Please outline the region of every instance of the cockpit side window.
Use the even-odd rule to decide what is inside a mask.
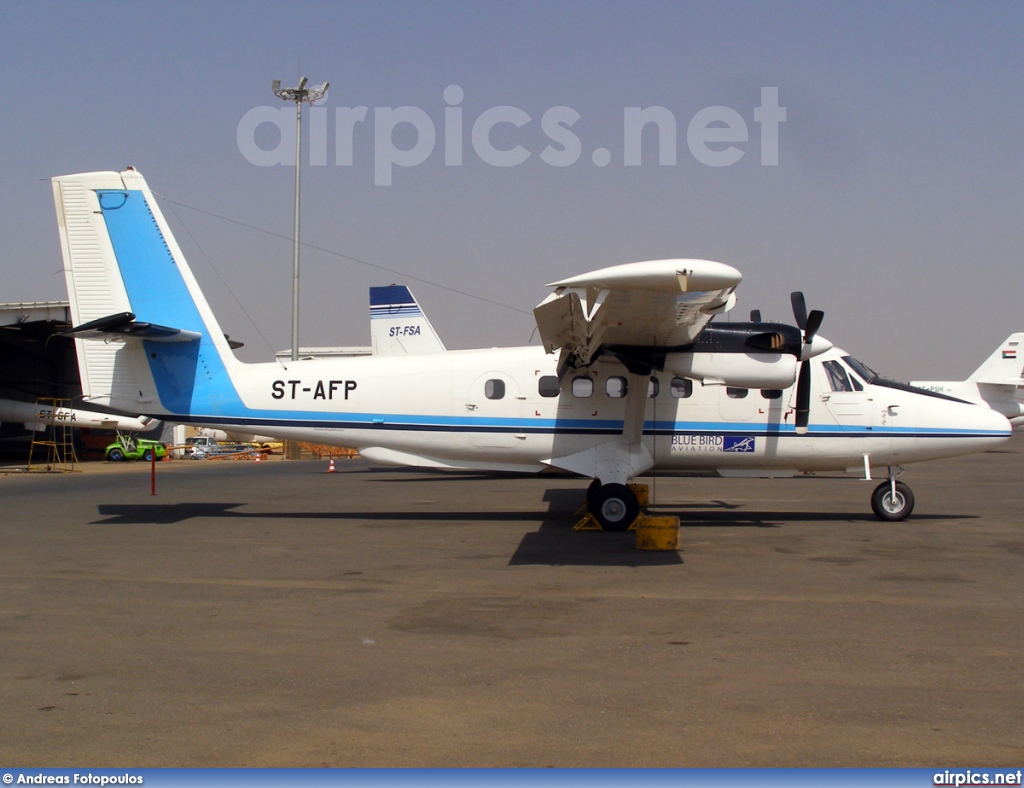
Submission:
[[[854,390],[845,368],[837,361],[833,360],[823,361],[823,366],[831,390],[835,392],[846,392]]]

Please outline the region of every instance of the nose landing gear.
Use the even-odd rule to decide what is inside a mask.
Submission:
[[[893,522],[907,519],[913,510],[915,501],[913,493],[907,484],[896,481],[896,477],[901,473],[903,469],[895,470],[890,466],[888,470],[888,480],[878,485],[873,492],[871,498],[871,505],[874,512],[880,520]]]

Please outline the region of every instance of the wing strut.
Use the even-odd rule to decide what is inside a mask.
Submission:
[[[627,390],[623,426],[621,435],[606,442],[573,454],[543,460],[545,464],[599,480],[603,484],[624,484],[653,467],[655,458],[643,443],[643,427],[650,374],[649,370],[643,373],[627,372]]]

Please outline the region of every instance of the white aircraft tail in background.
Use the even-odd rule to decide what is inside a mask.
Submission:
[[[444,352],[446,348],[420,307],[408,287],[401,285],[370,287],[371,342],[373,354],[381,356],[426,354]]]
[[[981,366],[964,381],[913,381],[910,385],[967,401],[985,405],[1007,417],[1014,426],[1024,426],[1024,332],[1018,332],[1011,335],[1003,341]]]

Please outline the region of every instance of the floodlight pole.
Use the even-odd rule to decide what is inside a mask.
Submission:
[[[330,84],[325,81],[320,87],[306,88],[307,78],[302,76],[297,87],[281,89],[281,80],[273,80],[272,85],[273,93],[283,100],[296,102],[296,136],[294,228],[293,264],[292,313],[292,337],[291,360],[297,360],[299,349],[299,268],[300,246],[300,184],[301,162],[301,104],[307,102],[311,105],[325,95]]]

